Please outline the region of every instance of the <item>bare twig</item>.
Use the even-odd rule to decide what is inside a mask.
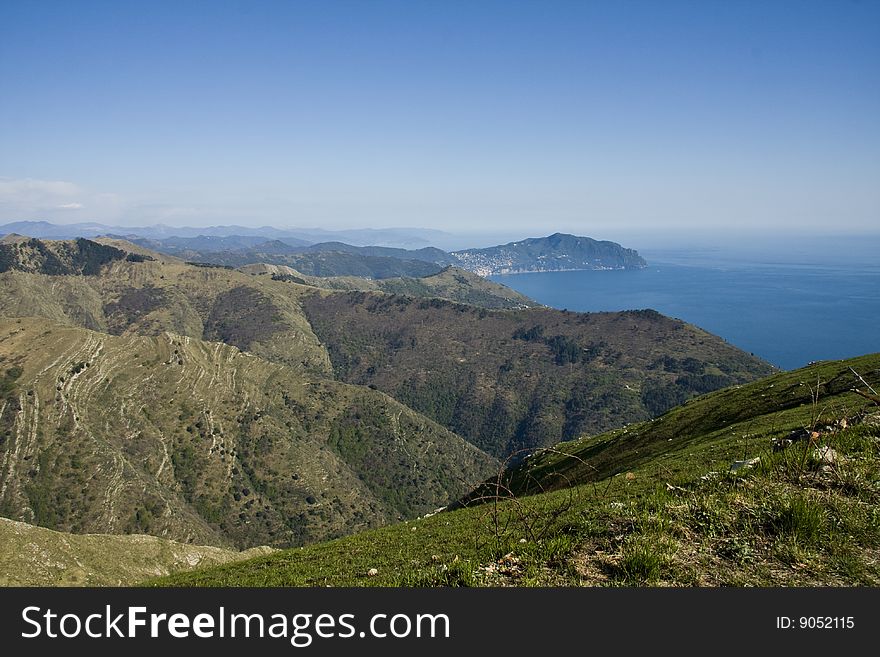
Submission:
[[[490,538],[499,541],[509,532],[514,521],[532,541],[542,540],[548,533],[560,517],[573,508],[578,488],[566,474],[559,472],[552,472],[547,475],[555,477],[563,482],[562,487],[568,489],[568,495],[565,502],[555,505],[550,511],[546,509],[529,511],[511,487],[510,478],[518,477],[516,473],[510,475],[510,462],[524,453],[539,454],[550,453],[573,459],[583,466],[598,473],[597,469],[578,456],[552,447],[547,447],[536,451],[532,449],[521,449],[511,454],[501,463],[497,476],[493,479],[478,486],[464,505],[486,504],[486,510],[480,518],[488,519],[491,530]],[[547,480],[543,482],[529,472],[529,465],[525,464],[518,476],[522,477],[520,487],[527,493],[543,493],[552,488]],[[481,543],[479,534],[477,538],[478,548]]]
[[[880,396],[864,392],[854,388],[851,391],[871,401],[880,406]]]
[[[859,380],[864,385],[875,395],[878,394],[876,390],[868,384],[862,376],[855,370],[850,365],[849,369]]]

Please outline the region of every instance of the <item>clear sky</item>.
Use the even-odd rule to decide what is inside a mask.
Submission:
[[[697,230],[734,231],[864,232],[880,230],[880,1],[850,1],[536,2],[463,0],[231,2],[56,2],[3,0],[0,4],[0,220],[98,221],[123,225],[162,223],[182,225],[241,224],[334,228],[420,226],[459,232],[502,230],[536,235],[561,230],[611,239],[636,232]]]

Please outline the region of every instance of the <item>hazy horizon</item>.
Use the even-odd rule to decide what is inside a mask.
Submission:
[[[713,259],[721,261],[727,258],[743,262],[755,257],[767,262],[784,262],[847,263],[861,266],[874,264],[880,244],[880,230],[849,234],[835,233],[765,232],[705,231],[695,230],[654,232],[621,230],[616,233],[582,231],[574,234],[599,240],[608,240],[636,250],[653,261],[686,262],[690,260],[704,264]],[[417,248],[430,245],[446,250],[487,247],[532,238],[542,238],[557,232],[566,233],[550,226],[503,230],[448,230],[407,226],[380,228],[357,226],[329,229],[316,226],[268,225],[244,227],[250,232],[263,228],[274,230],[315,234],[315,241],[345,241],[358,245],[378,245]],[[119,229],[124,236],[126,230],[146,229],[162,227],[167,229],[166,236],[182,236],[185,228],[191,236],[200,235],[200,228],[213,235],[236,235],[235,225],[188,226],[183,224],[149,224],[127,227],[91,222],[81,222]],[[48,222],[57,226],[76,225],[76,222]],[[357,234],[364,239],[345,239],[350,234]],[[365,237],[373,233],[377,238],[374,243]],[[4,222],[1,227],[18,222]]]
[[[298,226],[329,229],[410,226],[466,233],[568,232],[618,240],[645,233],[865,233],[880,225],[880,3],[796,2],[747,3],[637,2],[628,3],[532,2],[246,2],[210,3],[10,2],[0,4],[0,223],[41,219],[57,223]]]

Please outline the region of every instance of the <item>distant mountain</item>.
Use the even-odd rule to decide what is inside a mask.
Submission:
[[[238,236],[218,237],[201,236],[196,238],[129,238],[132,243],[192,262],[238,267],[259,263],[291,267],[306,275],[326,277],[353,276],[374,279],[384,279],[394,277],[420,277],[436,274],[444,267],[457,262],[455,258],[442,250],[431,247],[412,250],[378,246],[357,246],[336,241],[310,244],[291,238],[267,240],[251,236]]]
[[[434,242],[450,240],[452,236],[441,231],[418,228],[358,229],[333,231],[321,229],[277,228],[269,226],[255,227],[235,225],[200,227],[176,227],[159,224],[139,227],[124,227],[93,223],[58,224],[42,221],[19,221],[0,226],[0,234],[16,233],[30,237],[48,239],[70,239],[78,237],[88,238],[109,235],[155,239],[215,237],[261,237],[265,240],[277,239],[304,244],[341,240],[356,245],[375,245],[387,247],[416,248],[427,246]]]
[[[154,238],[136,237],[109,233],[107,237],[126,239],[135,244],[171,255],[179,255],[194,252],[210,252],[233,251],[252,248],[261,245],[271,243],[264,236],[242,235],[218,236],[200,235],[196,237],[178,237]],[[310,242],[287,237],[283,243],[290,249],[297,247],[308,246]]]
[[[346,251],[326,250],[305,250],[275,239],[252,248],[217,252],[202,252],[190,250],[178,252],[178,256],[192,262],[237,267],[258,263],[289,266],[306,275],[324,277],[350,276],[374,279],[383,279],[395,277],[421,277],[438,273],[443,267],[437,264],[417,259],[403,259],[395,257],[367,255],[356,250],[360,247],[351,247]]]
[[[11,233],[33,238],[48,239],[71,239],[79,237],[93,237],[105,234],[110,231],[120,233],[127,230],[94,223],[58,224],[42,221],[20,221],[0,225],[0,234]]]
[[[298,229],[290,231],[292,235],[317,243],[341,240],[359,246],[376,246],[412,249],[450,241],[456,239],[452,235],[443,231],[431,229],[401,227],[403,228],[371,229],[355,229],[332,231],[317,229]]]
[[[648,265],[635,250],[624,248],[618,243],[559,233],[547,237],[527,239],[493,247],[456,251],[451,253],[458,261],[458,266],[484,276],[496,274],[591,269],[642,269]]]
[[[331,251],[349,253],[367,256],[384,257],[389,257],[406,260],[417,260],[442,265],[453,265],[458,263],[456,258],[443,250],[432,247],[411,250],[405,249],[376,246],[354,246],[340,242],[324,242],[309,246],[303,251],[312,252],[326,252]]]
[[[484,276],[508,273],[588,269],[625,269],[644,268],[646,264],[636,251],[608,241],[599,241],[586,237],[557,233],[543,238],[534,238],[486,248],[462,250],[449,253],[437,248],[405,249],[376,246],[357,246],[337,241],[306,245],[294,243],[289,239],[267,241],[259,244],[251,244],[252,237],[207,238],[189,239],[173,238],[157,240],[134,238],[133,242],[191,261],[217,264],[235,267],[258,263],[290,266],[307,275],[322,276],[359,276],[376,279],[402,276],[421,277],[438,273],[443,267],[453,266]]]

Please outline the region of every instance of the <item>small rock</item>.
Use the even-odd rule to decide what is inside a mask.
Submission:
[[[741,469],[745,469],[753,467],[760,462],[760,457],[756,457],[748,460],[743,460],[735,461],[731,464],[730,469],[731,473],[737,471]]]
[[[374,568],[372,568],[367,571],[367,575],[371,577],[379,575],[378,574],[378,569]]]
[[[826,445],[814,450],[812,455],[815,460],[827,465],[833,465],[842,461],[843,459],[834,449]]]

